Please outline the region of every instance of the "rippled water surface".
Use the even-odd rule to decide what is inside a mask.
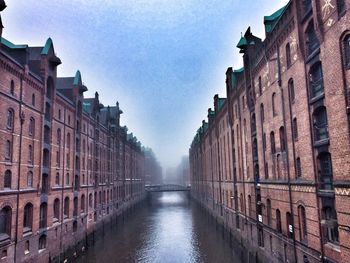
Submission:
[[[121,219],[116,226],[105,228],[105,235],[97,239],[95,245],[88,250],[86,254],[79,258],[76,262],[85,263],[90,263],[94,262],[103,263],[107,262],[130,263],[136,262],[149,263],[214,263],[239,262],[234,257],[227,241],[223,240],[222,229],[216,227],[215,222],[194,203],[189,200],[186,193],[176,193],[154,193],[150,199],[142,204],[143,205],[125,219],[124,224]]]

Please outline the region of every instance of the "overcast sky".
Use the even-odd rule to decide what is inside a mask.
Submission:
[[[74,76],[77,69],[81,69],[83,81],[89,90],[84,96],[92,97],[95,91],[99,92],[103,105],[114,105],[118,100],[123,111],[122,124],[127,126],[145,146],[151,147],[164,167],[177,165],[182,155],[188,154],[188,149],[196,131],[207,114],[207,109],[213,105],[213,96],[217,93],[221,96],[225,96],[225,74],[227,67],[241,68],[243,62],[236,46],[242,32],[249,26],[253,27],[251,32],[264,39],[263,16],[269,15],[288,2],[285,0],[97,0],[6,0],[8,7],[1,16],[5,27],[3,36],[16,44],[43,45],[48,37],[52,37],[56,53],[64,63],[59,66],[59,76]]]

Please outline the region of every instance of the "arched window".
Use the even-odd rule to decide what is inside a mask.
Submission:
[[[32,117],[31,116],[29,123],[29,130],[28,128],[29,132],[29,135],[33,137],[35,133],[35,119]]]
[[[272,131],[270,134],[271,151],[272,154],[275,154],[276,153],[275,140],[274,132]]]
[[[8,108],[7,115],[7,129],[12,130],[13,130],[14,122],[14,110],[10,108],[9,110]]]
[[[266,204],[267,210],[267,222],[269,226],[271,226],[272,220],[272,213],[271,204],[271,200],[269,199],[267,199],[267,206]]]
[[[343,59],[345,66],[346,69],[350,69],[350,34],[347,34],[343,40]]]
[[[313,122],[314,130],[315,142],[320,141],[328,139],[328,125],[326,108],[322,106],[316,109],[313,115]]]
[[[10,238],[11,234],[11,226],[12,210],[10,206],[5,206],[7,207],[2,208],[0,212],[0,241]]]
[[[66,176],[65,181],[66,185],[67,185],[71,184],[69,182],[69,173],[66,173]]]
[[[59,221],[60,213],[60,202],[58,198],[57,197],[54,201],[54,205],[53,210],[54,214],[53,215],[54,221],[57,221],[55,222]]]
[[[281,126],[279,130],[280,140],[280,148],[281,152],[285,152],[286,150],[286,145],[285,130],[283,126]]]
[[[64,218],[69,218],[69,197],[66,197],[64,201]]]
[[[311,21],[308,26],[305,33],[306,35],[306,39],[307,53],[309,57],[319,46],[319,43],[315,30],[313,21]]]
[[[301,161],[299,157],[296,159],[296,176],[297,178],[301,178],[302,174],[301,163]]]
[[[30,232],[32,231],[33,215],[33,205],[30,203],[28,203],[24,208],[23,228],[23,230],[24,233]]]
[[[84,193],[81,197],[81,213],[85,213],[85,196]]]
[[[32,145],[29,145],[28,148],[28,163],[33,163],[33,149]]]
[[[89,197],[89,207],[92,208],[93,200],[92,199],[92,195],[90,192]]]
[[[272,96],[272,108],[273,116],[276,116],[277,115],[276,106],[276,93],[273,93]]]
[[[309,74],[310,92],[311,99],[312,98],[317,97],[322,95],[323,93],[324,95],[323,77],[322,66],[320,62],[316,62],[310,69]]]
[[[27,176],[27,187],[32,188],[33,186],[33,173],[32,171],[28,171]]]
[[[332,166],[331,155],[327,152],[320,154],[317,159],[318,169],[319,178],[321,186],[321,189],[328,190],[332,190],[333,188],[333,179]]]
[[[241,213],[244,213],[244,204],[243,195],[241,192],[240,197],[240,205]]]
[[[306,215],[305,208],[301,205],[299,205],[298,208],[298,215],[299,225],[300,237],[300,241],[306,241],[307,237],[307,230],[306,219]]]
[[[46,248],[46,235],[44,234],[40,236],[39,241],[39,247],[38,245],[39,250],[42,250]]]
[[[5,146],[5,159],[8,161],[10,161],[12,156],[12,142],[9,140],[7,140]]]
[[[14,95],[15,89],[15,84],[13,80],[11,80],[10,87],[10,91],[11,95]]]
[[[279,209],[276,209],[276,228],[279,233],[282,233],[281,216],[281,214]]]
[[[35,99],[35,95],[33,92],[32,97],[32,106],[35,106],[36,102]]]
[[[12,174],[10,170],[6,170],[5,172],[4,179],[4,188],[11,188]]]
[[[289,92],[290,100],[292,103],[295,101],[295,94],[294,83],[293,79],[290,79],[288,83],[288,88]]]
[[[45,202],[41,204],[40,207],[39,224],[39,228],[46,228],[47,226],[47,203]]]
[[[291,64],[291,52],[290,43],[287,43],[286,48],[286,60],[287,68],[290,68]]]
[[[260,108],[260,114],[261,124],[263,124],[265,119],[264,111],[264,107],[263,103],[261,103]]]
[[[60,146],[61,144],[61,129],[57,129],[57,145]]]

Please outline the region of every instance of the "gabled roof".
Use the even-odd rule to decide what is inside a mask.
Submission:
[[[80,85],[82,82],[81,77],[81,73],[78,69],[77,71],[74,78],[73,85]]]
[[[268,33],[272,32],[274,28],[286,10],[287,8],[290,4],[290,1],[287,5],[281,8],[272,14],[273,15],[268,16],[264,16],[264,21],[265,29],[266,33]]]
[[[226,101],[226,98],[218,98],[218,111],[220,111],[224,105]]]
[[[42,55],[48,55],[48,53],[52,45],[52,49],[53,47],[53,43],[51,38],[48,38],[46,42],[44,47],[43,48],[41,52]]]
[[[28,47],[29,46],[24,44],[22,45],[18,45],[14,44],[6,39],[2,37],[1,38],[1,44],[2,44],[11,49],[24,49]]]
[[[237,45],[238,48],[243,48],[248,45],[248,43],[245,37],[242,36],[239,41]]]
[[[237,70],[234,70],[232,73],[232,88],[235,88],[237,86],[238,80],[238,76],[242,73],[244,72],[244,67],[241,68]]]

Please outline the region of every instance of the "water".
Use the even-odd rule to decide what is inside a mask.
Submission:
[[[229,246],[229,242],[224,240],[222,228],[217,226],[212,218],[211,218],[193,202],[187,197],[187,193],[174,192],[172,193],[153,193],[151,199],[147,201],[122,222],[118,222],[116,226],[106,228],[105,235],[98,238],[94,246],[89,248],[89,250],[76,261],[80,263],[91,263],[95,262],[102,263],[112,262],[123,263],[132,263],[136,262],[147,263],[220,263],[239,262],[233,253]]]

